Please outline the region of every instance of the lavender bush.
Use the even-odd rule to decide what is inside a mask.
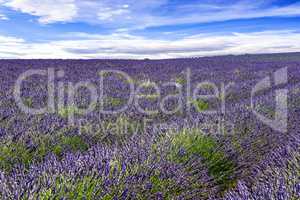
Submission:
[[[159,60],[0,60],[1,85],[0,112],[0,199],[24,200],[35,199],[45,200],[56,199],[125,199],[217,199],[232,200],[245,199],[295,200],[300,198],[300,148],[299,116],[300,106],[298,89],[300,80],[300,60],[293,54],[231,56],[204,58]],[[48,108],[45,113],[35,114],[26,113],[19,107],[14,95],[16,81],[21,74],[29,70],[50,70],[55,72],[54,111]],[[49,84],[47,76],[34,75],[23,80],[20,92],[21,101],[29,108],[42,108],[49,103]],[[276,117],[276,90],[281,87],[288,89],[287,114],[287,131],[276,130],[253,114],[253,105],[260,114],[270,119]],[[287,82],[257,92],[255,96],[251,96],[251,92],[257,83],[266,77],[270,77],[283,68],[287,68]],[[89,91],[82,87],[78,87],[71,106],[67,83],[77,83],[84,81],[96,85],[97,94],[102,94],[103,104],[98,101],[91,105],[92,98]],[[197,95],[211,95],[216,93],[216,89],[207,83],[213,83],[220,89],[224,85],[229,85],[224,94],[219,91],[215,98],[193,99],[186,95],[191,87],[193,92],[202,81],[207,84],[197,90]],[[131,91],[130,84],[134,85],[139,107],[134,102],[121,112],[108,114],[102,110],[117,111],[129,102]],[[130,80],[118,73],[105,73],[102,88],[99,79],[102,70],[115,70],[126,73]],[[83,112],[89,105],[93,108],[91,112]],[[160,90],[158,95],[153,84],[154,82]],[[165,99],[169,94],[176,98]]]

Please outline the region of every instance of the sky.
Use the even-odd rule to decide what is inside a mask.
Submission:
[[[42,0],[0,0],[0,58],[59,58],[68,59],[121,58],[140,59],[149,58],[154,59],[213,56],[217,55],[292,52],[300,52],[300,0]]]

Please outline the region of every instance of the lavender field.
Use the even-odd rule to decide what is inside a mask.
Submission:
[[[300,53],[278,54],[229,56],[156,60],[147,59],[141,60],[0,60],[0,138],[0,198],[7,200],[29,200],[33,199],[46,200],[92,200],[96,199],[111,200],[151,199],[240,200],[300,200]]]

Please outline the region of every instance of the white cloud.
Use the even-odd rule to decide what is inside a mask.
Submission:
[[[171,16],[156,16],[150,20],[146,20],[140,27],[141,28],[152,26],[171,25],[193,23],[202,23],[223,21],[241,19],[249,19],[265,17],[279,17],[300,16],[300,3],[297,3],[282,7],[270,6],[265,6],[264,4],[253,1],[249,2],[245,1],[241,1],[240,3],[235,4],[218,6],[210,5],[209,4],[205,6],[201,4],[197,5],[186,5],[182,7],[180,6],[175,9],[175,15]]]
[[[42,0],[44,1],[36,0],[9,0],[11,1],[7,1],[4,5],[9,7],[15,10],[30,14],[31,15],[39,17],[38,21],[41,23],[45,24],[57,22],[65,22],[72,21],[73,18],[76,17],[77,13],[77,8],[74,0]]]
[[[24,56],[25,56],[26,49],[27,45],[23,39],[19,38],[12,37],[8,36],[4,36],[0,35],[0,58],[18,58]]]
[[[244,19],[264,17],[269,17],[300,16],[300,3],[296,3],[281,7],[272,5],[273,0],[260,1],[246,0],[238,0],[233,2],[221,1],[207,1],[209,0],[196,1],[190,4],[186,3],[174,4],[167,0],[144,0],[140,1],[132,0],[101,0],[97,1],[93,0],[6,0],[0,0],[5,2],[4,5],[18,11],[39,17],[39,23],[45,23],[66,22],[75,21],[101,24],[118,29],[130,29],[143,28],[152,26],[171,25],[191,23],[200,23],[240,19]]]
[[[172,41],[164,40],[154,40],[142,37],[125,34],[101,35],[91,35],[83,33],[72,33],[72,35],[78,39],[56,41],[40,43],[30,43],[18,38],[10,37],[0,36],[0,58],[91,58],[154,58],[152,59],[166,58],[204,56],[234,54],[257,53],[300,52],[300,33],[292,31],[265,31],[267,32],[247,33],[236,33],[229,35],[218,36],[204,35],[196,35]]]
[[[8,20],[9,18],[5,15],[0,13],[0,20]]]
[[[8,20],[9,18],[5,15],[0,13],[0,20]],[[4,1],[5,0],[0,0],[0,7],[1,5]]]
[[[113,20],[113,18],[120,16],[122,16],[126,14],[128,14],[131,12],[125,8],[113,9],[108,7],[107,8],[103,8],[99,9],[99,11],[97,15],[98,15],[98,19],[101,20],[105,20],[103,21],[109,20]]]
[[[0,43],[2,48],[4,46],[2,45],[7,45],[8,48],[11,45],[23,43],[26,42],[23,39],[19,38],[12,37],[8,36],[4,36],[0,35]]]

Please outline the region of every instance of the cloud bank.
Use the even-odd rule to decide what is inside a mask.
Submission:
[[[277,32],[265,31],[267,32],[245,33],[236,33],[225,36],[196,35],[182,38],[174,41],[162,40],[153,40],[143,37],[124,34],[102,35],[91,35],[83,33],[73,33],[73,35],[77,35],[78,39],[71,40],[62,40],[39,43],[30,43],[21,38],[8,37],[4,36],[0,36],[0,58],[81,58],[85,59],[94,58],[130,58],[137,59],[150,58],[154,59],[165,58],[190,57],[220,55],[233,54],[260,53],[296,52],[300,50],[300,33],[293,31],[275,31]]]

